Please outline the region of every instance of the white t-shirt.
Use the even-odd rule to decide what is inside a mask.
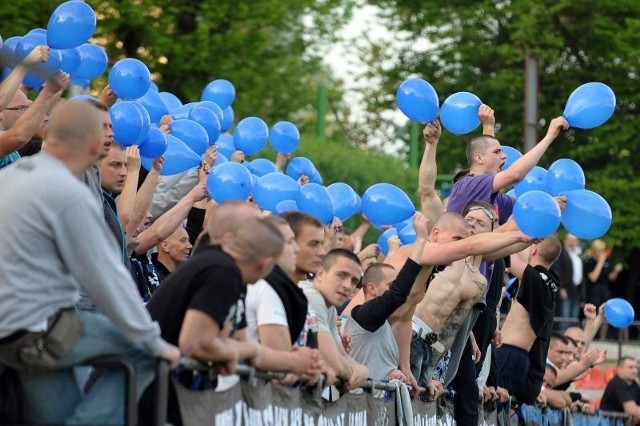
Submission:
[[[288,328],[288,323],[285,308],[279,296],[271,286],[264,280],[262,279],[252,285],[248,285],[245,304],[246,310],[247,332],[249,337],[259,342],[258,331],[258,327],[264,325],[280,325]]]

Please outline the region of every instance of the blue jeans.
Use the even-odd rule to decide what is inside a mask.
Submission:
[[[15,366],[18,370],[28,413],[32,422],[40,424],[81,424],[120,425],[124,423],[124,377],[121,371],[104,371],[88,392],[83,394],[79,389],[73,373],[73,367],[91,358],[106,355],[117,355],[131,363],[137,374],[137,386],[138,398],[154,378],[153,359],[143,346],[130,343],[107,317],[99,313],[83,311],[77,311],[77,315],[84,325],[83,333],[70,353],[58,360],[56,370],[40,371],[31,371]]]
[[[411,371],[419,386],[426,387],[430,380],[433,374],[433,354],[431,346],[426,343],[415,331],[412,331],[412,336],[410,352],[410,363]]]

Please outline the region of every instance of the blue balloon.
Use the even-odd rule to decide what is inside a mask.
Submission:
[[[438,96],[435,90],[429,83],[422,79],[418,78],[411,78],[404,81],[399,87],[396,94],[396,101],[401,111],[410,119],[425,124],[434,120],[438,114],[438,107],[439,103]]]
[[[146,94],[150,87],[151,77],[150,71],[144,63],[137,59],[131,58],[125,58],[118,61],[109,72],[108,79],[109,84],[116,95],[121,98],[126,99],[136,99]]]
[[[298,128],[293,123],[286,121],[282,121],[277,123],[271,128],[270,139],[271,144],[275,151],[279,153],[289,154],[293,152],[298,148],[300,141],[300,134]]]
[[[564,158],[556,161],[549,167],[546,177],[547,192],[554,196],[567,191],[577,190],[585,188],[585,175],[579,164],[573,160]]]
[[[452,133],[459,135],[470,133],[480,125],[480,119],[478,113],[479,108],[483,102],[477,96],[472,93],[466,92],[458,92],[449,96],[443,103],[440,110],[440,117],[443,127]]]
[[[163,101],[168,112],[172,112],[183,105],[179,98],[172,93],[168,92],[158,92],[162,100]]]
[[[229,159],[236,150],[233,139],[233,136],[225,133],[220,135],[215,144],[218,148],[218,152],[224,155]]]
[[[535,190],[542,191],[546,191],[546,178],[547,172],[543,167],[535,166],[521,181],[514,186],[516,196],[519,197],[523,194],[529,191]]]
[[[91,85],[91,80],[87,79],[81,79],[74,77],[71,80],[71,84],[75,86],[78,86],[84,89],[89,89]]]
[[[417,238],[415,230],[412,223],[411,225],[406,226],[399,231],[398,230],[398,235],[403,245],[404,244],[411,244],[415,242]]]
[[[191,102],[186,104],[182,105],[175,109],[171,111],[170,110],[171,116],[175,119],[184,119],[188,118],[191,111],[195,108],[198,103],[194,102]]]
[[[9,37],[9,39],[4,40],[2,48],[0,48],[2,55],[2,59],[6,68],[12,68],[16,66],[20,61],[15,52],[16,48],[22,37],[20,36]]]
[[[31,30],[26,34],[30,34],[34,33],[44,35],[45,37],[47,36],[47,32],[45,29],[41,28],[35,28]]]
[[[174,175],[199,166],[201,162],[201,158],[182,142],[177,138],[171,135],[167,135],[167,140],[168,144],[167,149],[164,154],[165,162],[160,175],[165,176]],[[152,165],[152,160],[147,158],[142,158],[141,161],[143,166],[148,170],[150,170]]]
[[[597,127],[603,124],[612,116],[616,106],[616,98],[614,93],[607,85],[597,82],[590,82],[580,86],[572,92],[567,101],[563,114],[569,125],[573,127],[584,129],[589,129]]]
[[[199,124],[192,120],[186,119],[173,120],[169,125],[169,130],[171,134],[179,139],[183,142],[193,151],[198,155],[204,154],[209,145],[209,139],[206,130]]]
[[[283,214],[284,213],[292,211],[295,212],[299,211],[295,201],[293,200],[285,200],[278,203],[273,213],[277,216],[279,216]]]
[[[223,119],[221,122],[221,132],[227,132],[233,125],[235,117],[234,116],[234,112],[233,108],[230,106],[228,107],[223,109]]]
[[[626,328],[630,326],[634,319],[635,315],[634,308],[627,300],[620,298],[611,298],[605,304],[604,313],[608,323],[617,328]]]
[[[324,186],[314,183],[309,183],[302,186],[296,199],[296,204],[300,212],[301,211],[315,217],[325,225],[331,224],[335,215],[335,211],[331,197]]]
[[[198,107],[206,108],[213,111],[221,124],[224,118],[224,114],[222,110],[216,103],[209,101],[202,101],[197,104],[197,108]]]
[[[143,126],[141,134],[136,143],[139,145],[146,137],[148,133],[149,129],[151,125],[150,117],[146,109],[138,102],[132,101],[132,104],[137,107],[142,116],[143,122]]]
[[[75,73],[74,77],[80,79],[93,79],[104,73],[107,67],[108,59],[106,52],[102,47],[93,44],[85,43],[79,47],[81,58],[81,62]]]
[[[315,183],[321,185],[323,185],[323,179],[320,173],[316,168],[311,176],[309,176],[309,180],[311,183]]]
[[[393,225],[394,228],[396,228],[396,230],[400,231],[406,227],[413,224],[413,217],[410,217],[398,223]]]
[[[155,91],[150,88],[144,95],[136,100],[139,103],[146,109],[150,117],[151,123],[159,123],[162,117],[168,114],[166,106],[158,92]]]
[[[217,104],[223,110],[231,105],[235,99],[235,88],[230,81],[223,79],[218,79],[210,82],[203,90],[201,97],[201,101],[211,101]]]
[[[50,47],[58,49],[65,49],[79,46],[88,41],[90,37],[94,34],[96,27],[96,14],[89,5],[82,1],[72,0],[59,5],[54,11],[50,17],[47,27],[47,42]]]
[[[228,162],[213,168],[207,179],[207,185],[208,191],[213,200],[219,203],[223,203],[229,201],[246,201],[252,191],[252,180],[251,175],[247,169],[239,163]]]
[[[316,172],[316,168],[314,164],[308,158],[304,157],[295,157],[289,161],[286,170],[286,174],[296,180],[297,180],[303,175],[309,177]]]
[[[560,225],[561,215],[560,209],[555,199],[550,195],[542,191],[536,190],[531,190],[518,197],[513,210],[514,220],[522,232],[533,238],[545,238],[554,233]]]
[[[241,150],[246,155],[253,155],[259,152],[265,146],[270,131],[264,121],[256,117],[247,117],[239,122],[236,128],[233,136],[236,149]]]
[[[215,163],[214,161],[214,166],[228,162],[228,157],[218,152],[216,159]],[[255,182],[254,183],[255,185]]]
[[[259,177],[263,176],[269,173],[277,172],[277,169],[274,163],[267,159],[262,158],[258,158],[248,163],[247,167],[251,173]]]
[[[524,155],[518,150],[512,147],[508,146],[502,146],[503,153],[506,155],[505,161],[501,168],[502,170],[506,170],[509,167],[516,161]]]
[[[146,136],[140,144],[139,146],[139,150],[141,157],[152,159],[158,158],[164,154],[168,146],[167,135],[155,127],[150,127]]]
[[[566,206],[562,213],[562,224],[568,231],[581,239],[589,240],[598,238],[606,234],[611,225],[612,217],[612,212],[610,207],[606,200],[597,193],[587,190],[574,190],[561,194],[566,196]]]
[[[62,57],[59,49],[50,49],[48,58],[46,62],[35,67],[33,67],[30,73],[35,74],[44,79],[54,74],[59,71],[62,63]],[[15,48],[15,53],[20,59],[24,60],[36,47],[46,45],[46,36],[38,33],[32,33],[24,36],[20,39]]]
[[[328,186],[327,190],[332,199],[335,210],[335,216],[344,222],[356,213],[358,202],[358,196],[351,186],[345,183],[338,182],[340,183],[334,183]]]
[[[362,196],[362,210],[365,215],[371,222],[385,225],[398,223],[410,217],[414,214],[415,210],[414,206],[410,198],[400,189],[394,185],[387,183],[377,183],[368,188]]]
[[[189,119],[190,119],[201,125],[206,130],[208,137],[209,141],[209,145],[214,145],[220,135],[220,124],[218,119],[214,112],[209,109],[197,106],[198,107],[193,108],[189,115]]]
[[[126,147],[127,146],[135,144],[144,137],[145,127],[145,123],[143,115],[135,104],[130,101],[125,101],[114,104],[110,109],[110,115],[113,126],[114,140]]]
[[[276,173],[270,173],[259,178],[253,190],[253,199],[260,208],[265,210],[274,211],[278,203],[287,200],[295,200],[300,190],[300,185],[294,180],[285,174],[274,172]]]
[[[151,81],[150,84],[150,90],[154,90],[155,92],[159,92],[159,88],[157,84],[153,81]]]
[[[79,48],[74,47],[66,49],[60,51],[62,60],[61,65],[61,70],[71,75],[73,75],[79,67],[81,63],[81,54]]]
[[[398,236],[398,231],[394,228],[389,228],[382,233],[379,237],[377,241],[378,248],[379,248],[381,253],[386,256],[389,250],[388,241],[390,237]]]

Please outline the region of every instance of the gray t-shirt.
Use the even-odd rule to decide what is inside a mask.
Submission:
[[[300,281],[298,285],[304,291],[309,303],[316,315],[318,324],[318,333],[326,332],[331,334],[336,342],[336,344],[341,346],[342,344],[337,325],[337,312],[335,307],[327,305],[325,300],[321,293],[316,290],[311,281]]]
[[[386,380],[390,372],[398,368],[399,364],[399,349],[396,341],[394,337],[390,323],[387,321],[374,332],[367,331],[363,328],[355,321],[350,316],[346,321],[344,334],[351,336],[351,349],[350,354],[355,361],[368,367],[371,377],[375,380]]]

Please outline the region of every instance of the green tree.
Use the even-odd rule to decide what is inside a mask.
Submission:
[[[635,139],[639,129],[638,110],[640,106],[639,61],[640,51],[640,12],[635,1],[544,0],[536,2],[517,0],[443,1],[416,2],[411,0],[369,0],[369,4],[380,6],[389,31],[402,35],[393,47],[374,45],[367,54],[371,62],[370,76],[383,83],[365,96],[372,101],[367,110],[372,112],[369,122],[361,126],[370,134],[374,124],[392,125],[379,120],[379,111],[395,107],[394,94],[400,82],[411,75],[419,75],[435,87],[442,101],[450,94],[460,91],[471,91],[495,109],[499,128],[497,135],[503,144],[522,149],[524,66],[525,55],[537,56],[540,66],[540,102],[541,120],[539,132],[542,137],[551,118],[562,114],[566,100],[573,89],[588,81],[600,81],[610,86],[617,95],[617,108],[611,120],[597,129],[585,131],[571,129],[556,140],[541,163],[545,167],[558,158],[573,158],[584,168],[587,178],[587,188],[598,192],[608,200],[614,213],[613,224],[607,237],[628,249],[640,246],[640,220],[635,212],[640,208],[639,182],[635,178],[639,149]],[[464,148],[469,136],[455,136],[445,131],[440,145],[439,170],[451,173],[457,164],[464,163]]]

